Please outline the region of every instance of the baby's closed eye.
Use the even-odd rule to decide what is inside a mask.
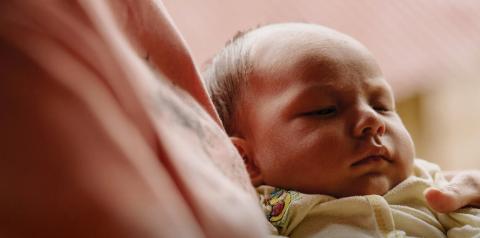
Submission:
[[[312,116],[327,117],[335,115],[337,112],[338,111],[336,106],[328,106],[326,107],[321,107],[321,108],[310,111],[303,113],[302,112],[302,116]]]

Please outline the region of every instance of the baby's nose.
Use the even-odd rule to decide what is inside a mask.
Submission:
[[[353,133],[355,137],[376,136],[381,136],[385,133],[386,127],[385,123],[381,117],[375,110],[370,108],[366,109],[360,111],[358,119],[355,125]]]

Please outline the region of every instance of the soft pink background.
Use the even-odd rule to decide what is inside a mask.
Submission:
[[[392,83],[398,97],[402,97],[428,86],[431,82],[465,76],[473,71],[480,62],[480,1],[468,0],[455,1],[451,0],[422,0],[387,1],[381,0],[360,0],[356,1],[342,0],[333,1],[295,0],[200,0],[163,0],[166,6],[191,49],[197,64],[202,65],[211,57],[239,30],[244,30],[261,24],[290,21],[299,21],[317,23],[331,27],[355,37],[362,42],[375,54],[381,65],[387,78]]]

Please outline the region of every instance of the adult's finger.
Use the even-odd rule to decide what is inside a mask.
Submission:
[[[480,206],[480,171],[462,171],[453,176],[448,184],[440,188],[430,188],[425,191],[425,196],[430,207],[439,212],[444,213],[451,212],[468,205],[473,206]]]

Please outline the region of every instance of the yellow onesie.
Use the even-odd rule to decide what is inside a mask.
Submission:
[[[446,214],[438,213],[429,208],[422,192],[427,188],[433,186],[438,186],[446,182],[438,166],[416,158],[413,175],[406,179],[383,196],[373,195],[348,197],[337,199],[331,196],[312,194],[304,194],[294,191],[275,188],[268,186],[261,186],[257,188],[263,209],[268,220],[278,231],[278,235],[292,237],[326,237],[330,238],[375,237],[426,237],[439,238],[443,237],[462,238],[474,237],[480,238],[480,209],[472,208],[459,209],[455,212]]]

